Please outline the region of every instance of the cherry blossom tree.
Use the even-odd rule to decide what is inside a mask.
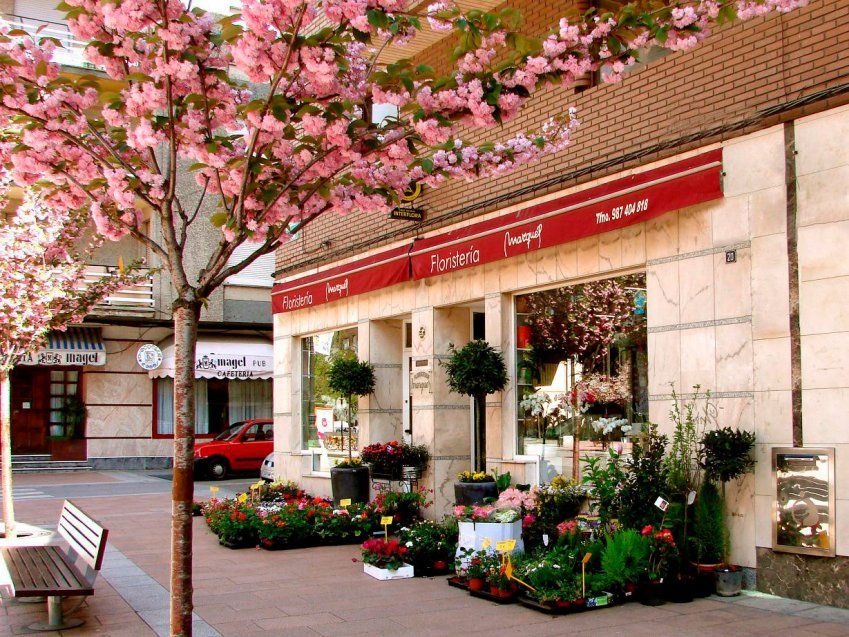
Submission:
[[[219,20],[178,0],[64,0],[72,34],[89,42],[86,57],[122,89],[108,89],[95,77],[67,78],[51,60],[57,42],[4,30],[0,36],[0,158],[19,185],[36,190],[56,211],[85,209],[107,240],[129,235],[142,243],[169,273],[175,290],[175,408],[171,604],[171,634],[191,633],[191,523],[194,398],[193,358],[200,312],[206,298],[228,278],[289,239],[321,215],[360,211],[385,215],[413,181],[436,186],[451,178],[472,179],[501,173],[566,148],[577,124],[574,111],[563,111],[538,129],[504,140],[474,144],[463,141],[463,133],[492,128],[515,117],[536,91],[549,84],[572,84],[579,76],[604,68],[604,79],[614,82],[652,44],[683,51],[700,43],[716,23],[795,9],[808,0],[636,0],[614,13],[596,9],[569,13],[543,39],[523,34],[516,10],[462,12],[443,1],[415,11],[408,0],[243,0],[241,14]],[[435,30],[457,35],[454,69],[445,76],[408,60],[382,65],[378,55],[388,45],[412,39],[425,21]],[[193,223],[213,223],[222,234],[203,269],[191,271],[184,260]],[[371,122],[371,103],[397,105],[399,116],[379,124]],[[177,186],[187,178],[194,178],[201,196],[187,198]],[[253,251],[239,263],[227,265],[235,249],[248,241]],[[145,231],[146,216],[156,219],[160,234]]]
[[[6,538],[15,536],[15,518],[12,494],[10,372],[23,356],[32,355],[42,348],[49,332],[63,330],[71,323],[80,322],[92,307],[109,294],[135,280],[131,269],[87,285],[85,281],[87,258],[102,240],[86,231],[90,224],[87,213],[80,209],[56,212],[40,204],[30,191],[25,199],[0,227],[0,343],[0,444],[2,451],[3,520]],[[7,189],[3,186],[0,200],[4,200]]]

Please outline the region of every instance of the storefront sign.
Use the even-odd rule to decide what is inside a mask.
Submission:
[[[423,221],[425,218],[425,213],[423,209],[412,207],[400,207],[392,210],[389,215],[390,219],[398,220],[417,221]]]
[[[244,356],[218,355],[212,353],[201,355],[195,362],[196,377],[227,379],[248,379],[268,377],[272,370],[272,361],[270,357],[260,356]]]
[[[100,335],[100,328],[80,327],[71,327],[64,331],[51,332],[47,339],[47,347],[33,354],[24,355],[18,360],[18,364],[31,366],[35,365],[44,366],[102,366],[106,364],[106,351]]]
[[[367,292],[410,280],[409,261],[409,246],[403,246],[368,258],[282,284],[275,285],[272,291],[272,308],[274,313],[288,312],[315,306]]]
[[[686,160],[634,175],[505,215],[414,242],[411,258],[414,279],[427,278],[535,251],[646,221],[670,211],[721,198],[721,149]]]
[[[158,368],[161,365],[163,358],[162,350],[156,344],[148,343],[141,346],[137,352],[137,362],[142,368],[148,371]]]
[[[102,351],[93,351],[43,350],[34,354],[28,354],[19,359],[18,364],[22,365],[65,366],[83,366],[88,365],[101,366],[106,364],[106,353]]]

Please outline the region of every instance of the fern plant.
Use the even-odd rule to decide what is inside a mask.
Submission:
[[[706,480],[702,486],[694,507],[694,515],[693,534],[691,540],[691,555],[701,564],[713,564],[721,562],[725,557],[726,537],[727,530],[725,526],[722,499],[714,483]]]
[[[608,537],[601,555],[601,570],[608,576],[610,585],[621,589],[627,584],[637,582],[642,579],[648,568],[650,551],[649,538],[642,536],[636,529],[625,529]]]

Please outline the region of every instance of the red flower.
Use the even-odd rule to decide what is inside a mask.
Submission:
[[[647,525],[642,529],[641,533],[643,536],[647,536],[652,534],[653,532],[653,528],[651,525]]]

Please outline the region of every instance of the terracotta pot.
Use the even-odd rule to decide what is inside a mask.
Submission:
[[[508,598],[512,596],[513,595],[513,591],[509,589],[498,589],[496,593],[498,597],[503,598]]]
[[[448,568],[447,562],[440,560],[436,560],[432,566],[433,570],[439,572],[446,571]]]
[[[570,608],[572,604],[572,602],[568,600],[557,600],[556,603],[556,607],[562,609]]]
[[[468,581],[469,590],[474,591],[479,591],[483,590],[484,582],[483,578],[470,578]]]
[[[499,588],[498,586],[494,584],[490,584],[489,589],[490,594],[496,596],[497,596],[499,592]]]

